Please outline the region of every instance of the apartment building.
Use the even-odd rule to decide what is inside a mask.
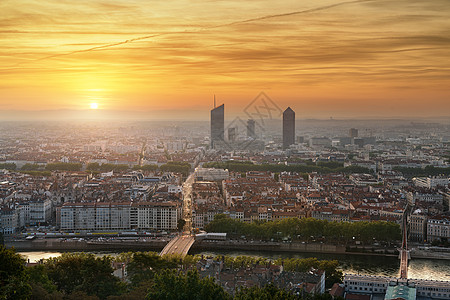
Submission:
[[[59,225],[61,230],[116,230],[139,229],[168,230],[175,230],[177,227],[177,222],[181,217],[181,204],[174,202],[140,202],[136,203],[126,202],[111,203],[93,202],[88,203],[66,203],[61,207],[60,212]]]
[[[429,218],[427,224],[427,238],[428,242],[432,242],[436,240],[440,241],[441,240],[443,239],[448,240],[450,239],[450,218],[447,216],[435,216]]]

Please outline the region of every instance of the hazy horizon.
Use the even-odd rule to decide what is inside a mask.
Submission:
[[[96,110],[74,110],[62,109],[56,110],[0,111],[0,122],[19,121],[96,121],[132,121],[147,122],[172,121],[181,122],[185,121],[192,122],[210,122],[210,111],[207,107],[204,111],[166,111],[162,112],[146,111],[142,111],[138,112],[134,111]],[[394,121],[408,121],[450,123],[450,116],[443,115],[439,116],[383,116],[379,115],[361,116],[319,116],[315,117],[302,115],[301,112],[297,113],[296,120],[301,121],[315,120],[320,121],[385,121],[389,120]],[[228,111],[225,105],[225,121],[230,122],[237,118],[244,120],[251,118],[241,110]],[[269,120],[281,122],[282,118],[279,116],[274,116]]]

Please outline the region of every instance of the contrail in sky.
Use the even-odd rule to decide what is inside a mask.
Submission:
[[[143,40],[164,36],[182,34],[194,34],[213,29],[232,26],[242,24],[265,20],[269,19],[286,17],[291,16],[311,13],[326,10],[337,7],[351,4],[376,1],[377,0],[352,0],[354,1],[349,1],[337,3],[310,9],[279,14],[269,15],[264,16],[250,19],[242,20],[229,23],[205,27],[195,30],[187,31],[178,31],[162,33],[144,36],[126,40],[121,42],[107,44],[100,46],[93,47],[85,49],[77,50],[65,53],[51,55],[34,60],[35,61],[41,61],[58,57],[99,50],[115,47],[126,44],[138,41]],[[23,63],[20,63],[16,66],[19,66]]]

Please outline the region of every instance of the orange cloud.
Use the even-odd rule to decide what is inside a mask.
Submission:
[[[276,99],[280,106],[291,106],[303,117],[326,117],[330,115],[346,117],[363,116],[402,116],[439,115],[450,110],[450,37],[449,3],[445,0],[432,0],[424,2],[370,0],[354,1],[321,0],[310,3],[276,3],[266,0],[243,2],[237,0],[198,2],[177,0],[173,3],[117,0],[113,4],[102,1],[64,1],[36,0],[23,3],[7,0],[1,3],[3,13],[0,19],[0,110],[84,109],[95,100],[103,109],[134,111],[160,111],[170,117],[169,111],[178,110],[193,119],[202,111],[208,111],[213,93],[220,95],[231,113],[239,114],[247,102],[263,90]],[[208,118],[207,113],[200,117]]]

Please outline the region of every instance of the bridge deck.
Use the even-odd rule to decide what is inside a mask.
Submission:
[[[180,235],[171,240],[164,248],[161,252],[160,254],[161,256],[167,254],[178,254],[183,256],[187,255],[188,252],[192,245],[195,241],[195,237],[188,235]]]

